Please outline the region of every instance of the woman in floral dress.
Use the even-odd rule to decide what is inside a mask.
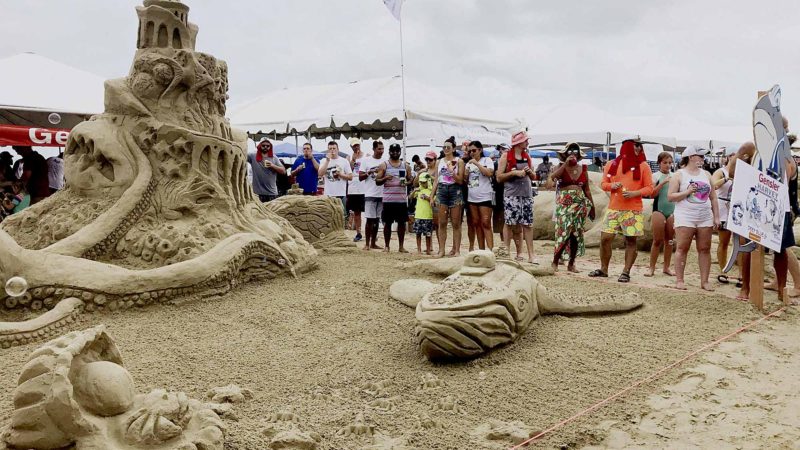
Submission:
[[[576,272],[575,259],[585,253],[584,234],[584,227],[587,216],[593,221],[595,217],[595,211],[589,183],[587,166],[578,163],[583,156],[578,143],[569,143],[557,154],[562,163],[549,177],[551,181],[557,182],[557,192],[555,212],[555,236],[556,240],[552,265],[556,272],[565,249],[569,251],[567,271]]]

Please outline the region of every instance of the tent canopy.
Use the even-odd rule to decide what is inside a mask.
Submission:
[[[313,138],[322,138],[338,135],[352,135],[364,138],[401,138],[404,124],[401,79],[396,77],[363,80],[347,83],[279,89],[233,109],[230,118],[232,125],[246,130],[257,139],[262,136],[278,139],[297,134]],[[431,140],[438,143],[452,135],[459,141],[463,139],[480,140],[489,145],[508,142],[512,131],[523,128],[520,121],[500,118],[491,118],[473,105],[449,97],[437,90],[406,78],[406,130],[409,146],[431,146]]]
[[[91,115],[104,112],[104,80],[98,76],[69,66],[32,53],[23,53],[0,60],[0,86],[4,86],[0,93],[0,124],[36,127],[56,127],[68,130]],[[51,116],[55,112],[59,116]]]

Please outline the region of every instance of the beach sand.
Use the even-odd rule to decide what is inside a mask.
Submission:
[[[591,280],[585,274],[596,266],[597,250],[591,248],[578,265],[583,274],[564,274],[539,279],[549,289],[585,297],[628,289],[639,292],[646,306],[631,313],[610,316],[576,317],[548,316],[539,318],[517,342],[469,362],[454,364],[432,364],[418,353],[413,338],[414,310],[388,299],[388,286],[395,280],[414,277],[401,271],[399,263],[419,256],[358,250],[319,256],[320,269],[299,279],[285,278],[247,285],[224,296],[123,311],[88,314],[73,330],[106,323],[140,392],[159,387],[182,391],[201,399],[210,388],[232,384],[252,390],[255,398],[234,406],[235,418],[224,419],[229,431],[225,449],[266,449],[271,439],[261,432],[268,427],[290,427],[283,419],[294,418],[300,431],[319,433],[319,449],[504,449],[607,397],[708,342],[762,316],[747,304],[733,300],[733,284],[710,295],[698,291],[696,275],[686,277],[691,289],[684,292],[664,287],[673,281],[662,275],[650,280],[642,277],[647,254],[641,252],[631,285]],[[664,428],[668,438],[689,439],[677,410],[703,407],[692,396],[724,378],[734,393],[757,389],[739,382],[750,376],[763,382],[764,394],[783,398],[786,374],[773,385],[756,372],[749,372],[747,363],[769,371],[748,358],[775,351],[774,364],[799,344],[797,339],[773,337],[791,328],[792,323],[782,319],[719,349],[681,367],[536,443],[534,448],[578,448],[628,433],[631,441],[662,438],[640,435],[645,415],[654,413],[651,429]],[[8,423],[12,409],[11,393],[27,356],[39,343],[0,351],[0,427]],[[553,247],[539,241],[537,260],[548,265]],[[696,369],[716,364],[730,376],[713,371],[695,376]],[[615,251],[612,275],[619,274],[622,251]],[[770,433],[770,429],[752,429],[754,442]],[[756,418],[765,415],[753,400],[748,408]],[[679,386],[679,391],[662,390],[667,382]],[[775,308],[775,293],[769,293],[768,308]],[[748,353],[737,352],[736,345],[749,348]],[[740,416],[728,411],[728,421]],[[714,429],[708,425],[709,443]]]

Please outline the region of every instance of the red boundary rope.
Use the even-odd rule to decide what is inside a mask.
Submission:
[[[776,316],[786,310],[786,306],[777,310],[740,328],[735,331],[701,347],[685,356],[680,359],[623,389],[609,397],[570,417],[561,421],[521,443],[511,448],[510,450],[516,450],[526,446],[533,442],[578,419],[598,409],[621,396],[634,389],[657,378],[665,373],[700,353],[745,331],[757,325],[766,320]]]

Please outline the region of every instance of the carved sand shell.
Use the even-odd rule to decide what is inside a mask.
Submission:
[[[107,361],[118,365],[122,364],[120,353],[112,340],[107,334],[103,325],[88,330],[70,333],[51,341],[31,354],[29,361],[23,368],[13,395],[15,409],[12,415],[11,425],[5,438],[9,445],[16,448],[59,449],[72,444],[76,437],[88,435],[97,432],[97,427],[87,420],[87,412],[77,399],[72,377],[79,372],[80,367],[93,362]]]

